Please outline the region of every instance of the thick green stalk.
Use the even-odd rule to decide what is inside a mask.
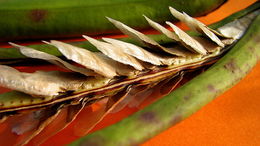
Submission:
[[[161,23],[169,19],[174,20],[168,11],[168,7],[171,6],[181,11],[184,11],[193,16],[203,15],[215,9],[225,2],[227,0],[206,0],[208,1],[200,0],[159,0],[161,1],[155,0],[12,0],[0,2],[0,40],[7,40],[36,39],[59,38],[80,36],[83,34],[91,35],[92,34],[102,34],[117,31],[115,27],[107,21],[106,16],[119,20],[135,28],[144,29],[149,26],[141,16],[144,14],[152,19]]]
[[[256,3],[243,10],[236,13],[228,17],[223,20],[212,25],[210,27],[214,29],[219,27],[225,24],[238,18],[259,8],[260,4],[259,2],[256,2]],[[24,58],[26,57],[21,54],[19,52],[16,48],[0,48],[0,59],[15,59]],[[35,45],[30,45],[27,47],[31,47],[44,52],[57,56],[62,56],[60,52],[55,47],[45,44],[39,44]],[[169,43],[173,41],[164,35],[160,35],[156,34],[157,35],[147,35],[150,37],[161,44],[165,43]],[[93,51],[97,51],[89,42],[85,41],[80,41],[82,42],[71,42],[70,44],[80,47],[88,49]],[[136,43],[130,38],[124,38],[120,40],[122,40],[126,42]],[[139,17],[143,19],[140,14],[140,16]],[[171,13],[169,12],[168,12],[169,14]]]
[[[88,135],[72,143],[71,145],[86,145],[107,146],[136,145],[152,137],[180,121],[186,118],[198,110],[203,106],[211,101],[216,97],[231,87],[244,77],[258,61],[260,57],[260,45],[259,41],[260,35],[260,18],[259,14],[240,41],[221,59],[209,69],[173,92],[142,110],[132,115],[118,123],[104,129]]]

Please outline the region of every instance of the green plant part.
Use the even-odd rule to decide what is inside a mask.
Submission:
[[[236,19],[242,16],[259,8],[260,3],[258,2],[256,2],[256,3],[243,10],[240,11],[226,18],[221,21],[216,23],[209,26],[210,28],[215,29],[222,26],[227,23]],[[16,48],[0,48],[0,59],[22,59],[27,58],[19,52]],[[27,46],[50,54],[57,56],[62,56],[62,54],[58,51],[56,47],[40,43],[42,44],[31,45]],[[164,35],[160,34],[156,35],[146,35],[153,39],[160,44],[170,43],[173,41],[172,40]],[[81,41],[79,42],[70,42],[70,44],[93,51],[99,51],[94,47],[87,41]],[[123,38],[119,40],[121,40],[127,42],[136,44],[136,43],[133,39],[129,38]],[[194,34],[194,32],[187,32],[190,34]],[[144,21],[145,19],[141,17]],[[147,24],[149,23],[145,22],[143,22]],[[171,18],[172,20],[172,15]]]
[[[167,9],[169,5],[181,11],[184,11],[193,16],[199,16],[204,15],[212,11],[221,5],[227,0],[210,0],[206,1],[198,0],[197,1],[191,0],[181,1],[183,0],[164,0],[160,1],[154,0],[94,0],[96,1],[88,0],[79,0],[75,1],[67,0],[22,0],[24,1],[16,0],[11,1],[0,1],[0,16],[1,18],[0,23],[1,27],[0,34],[1,41],[11,40],[32,39],[38,39],[74,37],[78,37],[84,34],[88,35],[110,33],[115,33],[116,29],[104,18],[107,16],[116,19],[138,29],[144,29],[148,27],[147,23],[140,16],[144,14],[152,19],[161,23],[165,20],[173,20]]]
[[[229,52],[215,64],[206,71],[173,92],[142,110],[132,115],[118,123],[104,129],[91,134],[76,141],[69,145],[100,145],[104,146],[129,145],[136,145],[152,137],[189,116],[198,110],[203,106],[208,103],[238,82],[250,71],[259,60],[260,54],[260,45],[259,41],[260,35],[260,30],[259,26],[260,20],[260,16],[258,15],[250,26],[243,38],[236,43],[230,52]]]

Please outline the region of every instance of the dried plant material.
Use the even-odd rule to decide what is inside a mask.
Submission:
[[[218,38],[216,34],[217,34],[219,33],[214,33],[217,31],[213,31],[206,26],[206,25],[195,19],[191,17],[185,13],[184,14],[185,18],[186,16],[187,23],[190,23],[190,27],[193,26],[192,30],[193,28],[193,30],[197,30],[198,32],[203,33],[210,38],[210,39],[221,47],[225,47],[225,44]]]
[[[114,45],[119,47],[126,53],[137,58],[142,61],[147,62],[147,63],[142,63],[143,66],[148,69],[154,68],[155,66],[152,66],[154,65],[158,65],[156,66],[162,65],[171,65],[175,62],[175,58],[178,58],[176,57],[172,57],[155,54],[152,53],[140,47],[133,44],[127,43],[119,40],[108,38],[102,38],[106,41]],[[186,53],[185,56],[188,55],[190,55],[190,53],[184,52]],[[183,48],[181,49],[177,48],[177,50],[183,50]],[[146,64],[149,63],[152,64],[153,65],[148,65],[150,64]]]
[[[160,98],[168,94],[179,85],[183,78],[183,72],[180,72],[173,75],[174,76],[165,79],[146,89],[142,91],[137,93],[136,96],[133,96],[133,99],[129,102],[128,107],[132,108],[135,107],[141,109],[150,104],[154,102]]]
[[[55,107],[57,108],[49,108],[38,111],[33,112],[39,115],[32,114],[34,115],[29,115],[34,117],[30,117],[25,120],[19,120],[23,122],[26,121],[29,123],[25,123],[31,126],[33,122],[34,123],[34,127],[31,129],[20,135],[24,138],[22,139],[18,137],[18,140],[17,140],[15,145],[24,145],[28,143],[34,136],[38,134],[50,123],[54,120],[55,120],[60,111],[60,107]],[[32,121],[29,121],[27,120],[29,119]],[[15,127],[18,128],[20,127]]]
[[[8,120],[8,117],[9,115],[0,114],[0,126],[2,122],[3,123],[7,118]],[[1,125],[0,127],[1,129]]]
[[[4,87],[23,92],[31,95],[44,96],[53,96],[58,95],[63,92],[65,92],[71,90],[76,90],[81,89],[83,84],[87,81],[87,77],[79,76],[74,73],[58,72],[59,71],[47,72],[42,72],[38,71],[33,73],[26,73],[20,72],[14,68],[2,65],[0,65],[0,85]]]
[[[63,68],[68,69],[75,72],[78,72],[87,76],[98,76],[98,74],[97,74],[91,70],[84,68],[75,66],[53,55],[51,55],[47,53],[40,51],[27,47],[19,45],[13,43],[9,43],[13,46],[18,48],[22,54],[28,57],[33,58],[45,60],[49,62],[59,66]]]
[[[175,33],[179,38],[182,44],[192,51],[195,52],[199,53],[200,54],[206,55],[207,53],[207,52],[203,46],[197,41],[190,36],[182,30],[180,29],[176,26],[170,22],[167,21],[166,24],[167,24],[173,29]]]
[[[222,48],[220,46],[213,42],[205,38],[201,37],[192,37],[199,42],[203,47],[204,45],[204,48],[208,51],[206,52],[210,52],[211,53],[217,51],[215,50]]]
[[[167,48],[162,46],[158,43],[152,39],[140,32],[131,28],[128,26],[122,23],[111,18],[108,18],[108,20],[112,23],[125,34],[140,42],[143,45],[151,49],[153,49],[153,51],[160,52],[166,52],[173,55],[180,56],[186,56],[182,52],[178,50],[174,50],[173,48]]]
[[[50,43],[52,45],[56,46],[63,55],[69,59],[70,59],[82,65],[87,68],[92,70],[101,75],[110,78],[112,78],[117,75],[114,67],[110,66],[105,62],[104,62],[97,56],[92,52],[85,49],[73,46],[59,41],[52,40]]]
[[[202,33],[207,36],[214,42],[220,46],[223,47],[225,46],[221,41],[214,33],[214,32],[211,31],[211,29],[209,29],[206,25],[195,19],[191,17],[185,13],[183,13],[183,14],[174,9],[175,8],[169,7],[171,14],[178,19],[183,22],[187,24],[191,29],[200,33]]]
[[[126,65],[116,61],[112,59],[101,53],[96,53],[96,55],[100,57],[103,61],[114,67],[115,67],[116,71],[117,74],[123,76],[129,76],[127,77],[133,76],[137,74],[138,74],[139,71],[134,69],[132,66]]]
[[[99,41],[90,37],[83,35],[84,39],[85,38],[93,45],[104,54],[114,60],[124,64],[129,65],[133,67],[138,70],[143,70],[144,68],[134,57],[130,56],[122,51],[121,48],[119,48],[108,43]]]
[[[129,93],[129,89],[122,89],[124,90],[120,91],[111,97],[107,98],[105,98],[95,103],[95,109],[93,109],[93,106],[89,106],[84,108],[75,121],[74,131],[72,131],[76,134],[74,135],[81,136],[85,135],[108,114],[119,105],[122,100],[126,98],[127,94]]]
[[[39,130],[37,135],[35,134],[28,139],[27,140],[26,142],[29,142],[28,145],[41,145],[44,141],[57,133],[68,126],[71,122],[75,120],[76,117],[84,107],[85,105],[84,99],[83,101],[77,104],[66,105],[66,106],[61,109],[56,117],[56,119],[51,121],[48,125],[45,125],[44,129]]]
[[[237,20],[231,22],[217,29],[219,32],[225,36],[229,37],[230,38],[237,39],[241,38],[244,33],[247,29],[246,30],[251,23],[253,19],[254,21],[255,16],[259,15],[260,11],[260,10],[253,12],[245,17],[243,17]]]
[[[17,146],[24,145],[28,139],[30,139],[36,134],[40,131],[53,120],[56,118],[58,112],[61,105],[57,106],[53,106],[42,109],[34,110],[36,109],[21,112],[20,115],[16,116],[12,116],[7,119],[3,124],[7,126],[8,127],[3,130],[5,131],[1,131],[0,136],[1,145],[15,145]],[[5,143],[5,139],[11,139],[10,141],[6,142]]]
[[[131,108],[135,107],[133,105],[137,106],[137,104],[142,103],[144,99],[146,99],[151,94],[152,90],[152,87],[157,83],[152,83],[154,84],[142,85],[136,85],[132,86],[129,90],[129,92],[123,100],[119,103],[117,105],[110,113],[115,113],[120,111],[128,105]],[[137,100],[139,101],[136,101]]]
[[[41,81],[33,79],[33,80],[29,78],[34,78],[30,75],[32,74],[22,73],[13,68],[6,66],[1,65],[0,68],[1,72],[0,73],[0,85],[4,87],[19,91],[34,95],[38,95],[45,96],[45,95],[49,96],[58,95],[59,92],[63,92],[59,85],[49,83],[45,84],[43,83],[45,82],[40,83]],[[39,86],[37,85],[41,84],[44,86]]]
[[[133,44],[124,42],[119,40],[108,38],[104,38],[102,39],[121,49],[123,52],[135,57],[145,62],[148,62],[154,65],[163,65],[163,63],[161,61],[163,58],[157,55],[153,54],[142,48]]]
[[[158,23],[155,22],[148,18],[149,17],[144,16],[147,21],[150,25],[151,26],[158,31],[164,34],[168,37],[174,40],[175,41],[179,41],[178,35],[177,37],[173,32],[172,32]]]

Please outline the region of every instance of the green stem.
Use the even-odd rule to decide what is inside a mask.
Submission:
[[[96,34],[113,33],[118,31],[105,17],[106,16],[119,20],[135,28],[144,29],[149,25],[145,22],[145,19],[141,17],[143,14],[161,23],[165,20],[176,20],[168,12],[168,7],[172,6],[179,10],[184,11],[193,16],[204,15],[215,9],[224,3],[227,0],[206,0],[208,1],[200,0],[159,0],[94,0],[37,0],[7,0],[3,1],[0,1],[0,23],[1,27],[0,32],[0,40],[3,41],[31,39],[46,39],[53,38],[51,39],[78,37],[84,34],[91,35]]]
[[[227,23],[228,22],[232,21],[241,17],[259,8],[260,4],[260,2],[256,2],[256,3],[243,10],[232,15],[226,18],[221,21],[214,24],[210,25],[211,28],[217,28]],[[19,51],[15,48],[0,48],[0,59],[17,59],[26,58],[26,57],[19,53]],[[47,53],[57,56],[62,56],[62,55],[55,47],[45,44],[39,44],[35,45],[31,45],[27,46]],[[168,38],[164,35],[160,35],[156,34],[157,35],[147,35],[152,38],[156,41],[161,44],[168,43],[172,42],[172,40]],[[70,44],[80,47],[88,49],[88,50],[97,51],[89,42],[85,41],[81,41],[79,42],[71,42]],[[135,43],[131,38],[122,38],[121,40],[128,42]]]

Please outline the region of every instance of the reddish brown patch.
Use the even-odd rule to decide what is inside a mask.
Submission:
[[[47,10],[35,9],[33,10],[31,10],[29,14],[30,19],[34,22],[41,22],[46,18],[48,10],[47,12]]]
[[[255,48],[251,47],[248,48],[251,53],[254,54],[255,54]]]
[[[260,43],[260,35],[258,35],[254,37],[256,39],[254,39],[256,43]]]
[[[231,59],[229,62],[224,65],[224,68],[228,70],[233,73],[240,72],[241,72],[241,70],[237,65],[235,59]]]
[[[194,95],[190,92],[188,93],[184,96],[183,97],[184,100],[188,100]]]
[[[156,115],[157,114],[151,111],[147,111],[149,112],[145,112],[140,115],[140,120],[148,123],[157,122],[158,121]]]
[[[207,86],[208,91],[211,92],[215,93],[219,91],[215,88],[215,86],[211,84],[210,84]]]
[[[174,125],[181,121],[182,119],[182,117],[180,113],[176,113],[178,114],[174,115],[173,120],[172,118],[171,124]]]
[[[248,48],[251,53],[256,56],[257,60],[259,60],[259,57],[256,51],[256,48],[252,47],[250,47]]]
[[[121,143],[118,145],[124,145],[135,146],[139,146],[140,144],[141,143],[131,138],[129,139],[127,144],[121,144]]]

